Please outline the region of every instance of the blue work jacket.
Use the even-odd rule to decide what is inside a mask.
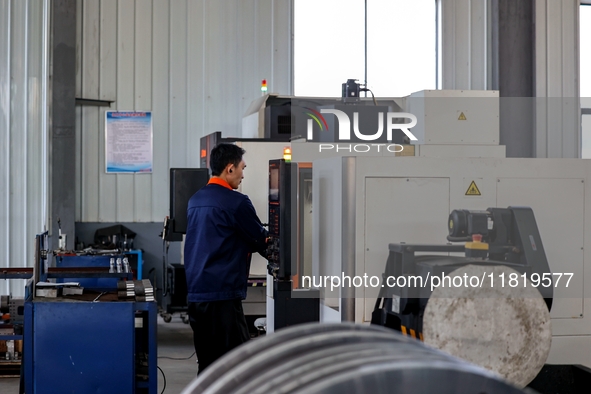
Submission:
[[[249,198],[245,195],[222,185],[211,182],[190,198],[187,209],[188,219],[184,255],[189,302],[205,302],[246,298],[247,283],[252,253],[257,252],[265,255],[267,232],[262,225]]]

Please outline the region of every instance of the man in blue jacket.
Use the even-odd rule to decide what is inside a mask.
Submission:
[[[233,144],[219,144],[211,150],[210,163],[212,177],[207,185],[201,189],[189,200],[187,212],[188,218],[184,255],[188,293],[188,311],[200,373],[208,366],[227,352],[247,341],[250,337],[242,307],[242,300],[246,298],[247,284],[252,252],[258,252],[265,257],[267,232],[262,225],[249,198],[236,191],[244,177],[243,172],[246,165],[243,159],[244,150]]]

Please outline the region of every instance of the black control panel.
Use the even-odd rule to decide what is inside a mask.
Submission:
[[[271,275],[278,279],[285,279],[289,280],[292,274],[292,238],[296,233],[292,229],[292,217],[294,213],[292,209],[292,190],[291,185],[292,173],[296,165],[281,159],[281,160],[269,160],[269,193],[268,197],[269,215],[269,230],[268,253],[267,257],[268,261],[268,270]]]
[[[319,301],[319,291],[315,289],[293,289],[292,275],[298,275],[296,264],[297,258],[297,199],[298,164],[279,160],[269,160],[269,193],[268,197],[269,215],[268,270],[273,277],[273,317],[272,322],[274,330],[298,324],[309,322],[318,322],[320,314]]]

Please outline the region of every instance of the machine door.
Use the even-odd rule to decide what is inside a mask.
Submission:
[[[501,178],[497,180],[497,206],[527,206],[532,207],[550,268],[553,273],[573,273],[567,288],[565,284],[569,277],[562,277],[555,287],[553,304],[551,314],[552,318],[581,318],[583,311],[584,247],[584,216],[584,183],[583,179]]]
[[[397,242],[442,244],[446,242],[447,230],[446,225],[450,210],[450,183],[449,178],[366,178],[365,183],[366,192],[365,203],[365,227],[364,268],[361,272],[371,276],[381,276],[384,271],[388,254],[388,244]],[[364,315],[364,321],[370,321],[372,312],[379,288],[365,288]],[[441,226],[433,226],[432,223],[441,223]]]

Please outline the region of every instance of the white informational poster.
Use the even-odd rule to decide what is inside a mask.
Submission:
[[[153,147],[152,143],[153,139],[152,120],[151,112],[123,111],[106,111],[105,132],[106,173],[151,173],[153,166]]]

